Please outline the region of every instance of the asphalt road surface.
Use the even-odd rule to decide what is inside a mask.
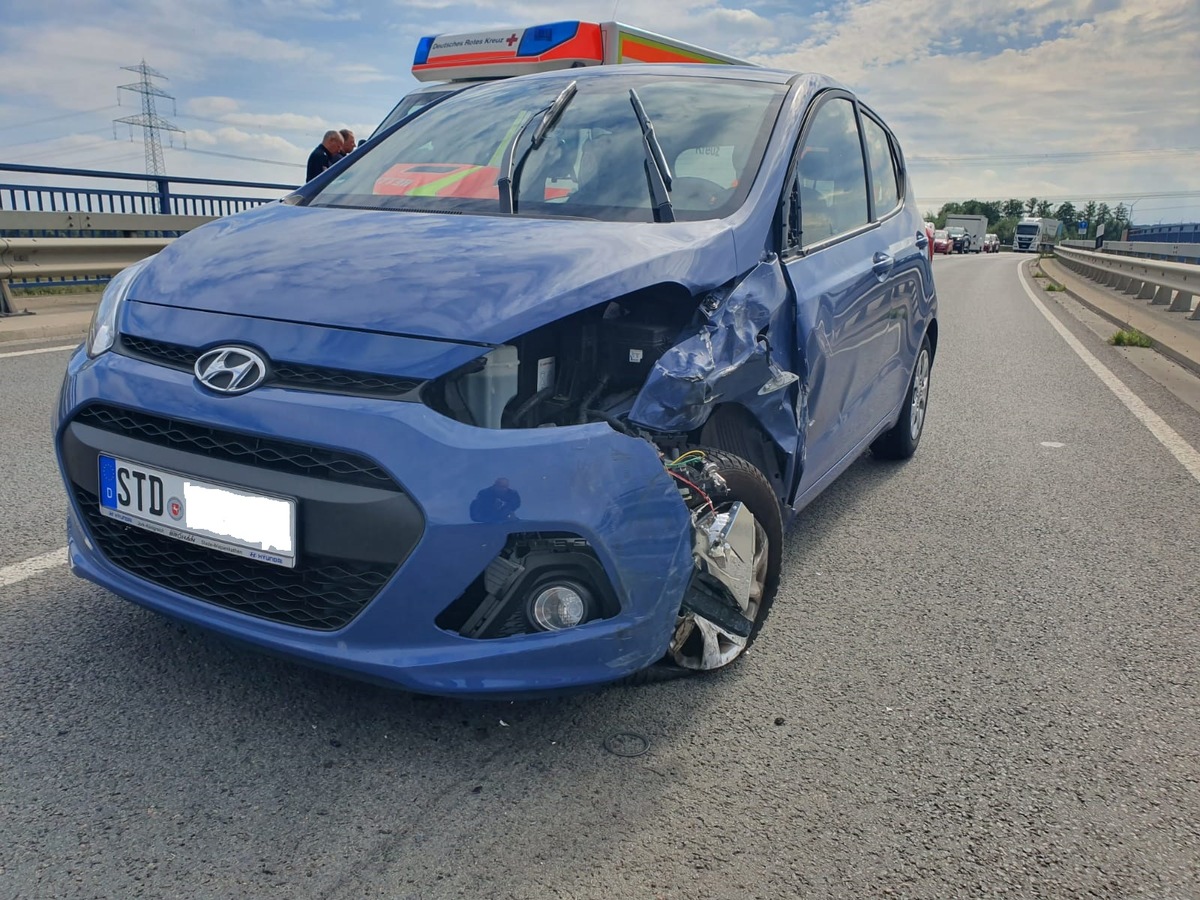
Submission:
[[[781,594],[758,643],[731,671],[715,676],[529,703],[464,703],[393,693],[265,657],[164,620],[71,576],[51,553],[63,545],[64,500],[51,454],[48,423],[66,352],[0,359],[0,897],[513,898],[1200,897],[1200,476],[1184,464],[1200,445],[1200,413],[1178,401],[1039,290],[1054,316],[1178,438],[1174,454],[1079,357],[1022,288],[1013,255],[938,259],[942,328],[926,434],[916,459],[898,467],[863,458],[798,519],[789,536]]]

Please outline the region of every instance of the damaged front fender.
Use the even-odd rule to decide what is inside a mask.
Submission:
[[[800,443],[807,392],[805,360],[797,357],[790,287],[777,256],[762,261],[739,280],[708,295],[701,304],[693,331],[659,358],[628,415],[632,422],[660,432],[687,433],[701,428],[719,403],[736,403],[746,408],[790,458],[794,455]]]

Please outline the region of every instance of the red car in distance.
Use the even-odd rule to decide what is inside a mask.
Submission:
[[[952,254],[954,247],[954,243],[953,239],[945,229],[939,229],[934,232],[933,243],[933,249],[935,253],[939,253]]]

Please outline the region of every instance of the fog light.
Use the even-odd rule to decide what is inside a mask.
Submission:
[[[565,582],[549,585],[539,590],[532,604],[530,612],[535,625],[547,631],[560,631],[579,625],[585,618],[588,607],[588,596],[586,591],[576,584]]]

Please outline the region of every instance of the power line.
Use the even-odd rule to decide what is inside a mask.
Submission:
[[[81,110],[35,120],[24,120],[16,124],[0,127],[0,132],[27,129],[33,126],[44,124],[73,117],[104,112],[117,107],[116,103],[89,110]]]
[[[182,147],[184,148],[173,147],[172,149],[183,152],[199,154],[244,161],[250,161],[274,165],[300,168],[304,168],[305,164],[300,163],[237,155],[215,151],[209,151],[192,148]]]
[[[274,123],[266,124],[256,120],[253,126],[242,123],[231,122],[218,119],[190,114],[183,114],[178,117],[216,124],[231,128],[246,127],[256,127],[274,130],[280,130],[295,133],[312,134],[315,126],[302,126],[292,127]],[[317,126],[318,129],[323,128],[327,130],[327,126]],[[239,113],[236,115],[245,115]]]
[[[32,148],[28,151],[20,151],[19,155],[23,156],[27,153],[33,153],[35,159],[47,155],[47,151],[38,148],[44,147],[49,142],[78,136],[95,134],[108,131],[110,126],[103,126],[99,128],[80,131],[74,131],[69,134],[47,139],[42,141],[33,141],[26,139],[17,142],[6,144],[0,144],[0,150],[15,147],[25,147]],[[13,162],[22,162],[21,158],[7,160]],[[58,151],[48,151],[52,154]]]

